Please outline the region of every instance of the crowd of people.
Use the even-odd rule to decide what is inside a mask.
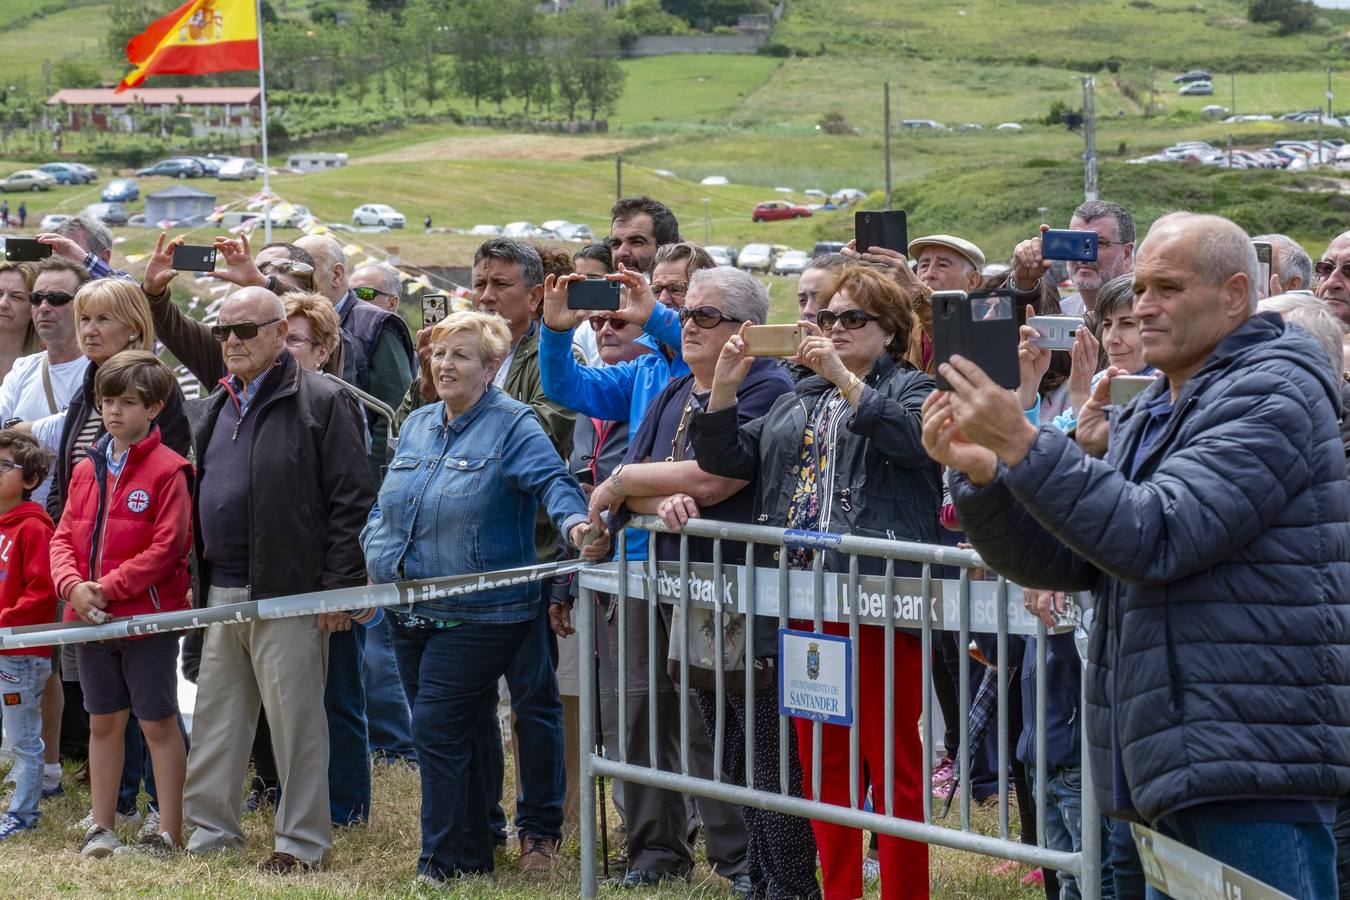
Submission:
[[[580,559],[607,560],[629,515],[657,515],[676,533],[693,517],[978,549],[992,568],[1023,586],[1028,611],[1059,625],[1068,592],[1094,594],[1087,653],[1065,632],[1045,638],[1045,698],[1036,698],[1037,638],[1013,640],[1012,772],[1024,841],[1035,842],[1035,792],[1045,778],[1048,847],[1078,852],[1085,828],[1101,829],[1103,897],[1164,896],[1146,886],[1127,823],[1138,820],[1299,898],[1350,895],[1350,438],[1345,350],[1350,322],[1350,231],[1334,239],[1316,264],[1287,236],[1262,235],[1277,251],[1267,281],[1247,235],[1231,221],[1177,211],[1139,234],[1128,210],[1104,200],[1083,203],[1067,224],[1097,233],[1098,259],[1068,264],[1075,292],[1062,298],[1034,233],[996,265],[968,238],[934,233],[897,250],[854,246],[813,259],[796,284],[801,344],[790,358],[753,356],[746,331],[770,319],[766,286],[682,238],[672,210],[647,196],[616,202],[608,240],[575,251],[494,237],[473,255],[472,306],[412,333],[398,315],[399,273],[379,264],[350,271],[340,244],[323,234],[252,250],[247,238],[215,240],[231,290],[213,326],[186,316],[173,298],[175,240],[162,236],[139,278],[112,268],[108,230],[82,215],[39,237],[54,253],[40,264],[0,263],[0,627],[87,621]],[[0,653],[4,727],[14,758],[0,842],[21,841],[62,786],[62,759],[84,760],[93,808],[78,828],[81,854],[207,852],[242,846],[244,812],[275,806],[275,850],[258,867],[279,876],[323,868],[336,829],[369,820],[372,764],[416,765],[421,781],[419,880],[432,885],[491,873],[507,834],[499,702],[509,696],[514,728],[516,865],[526,873],[555,868],[567,813],[567,755],[579,752],[562,671],[581,653],[598,653],[604,751],[631,763],[780,791],[775,620],[766,619],[726,665],[738,687],[719,695],[709,667],[669,665],[671,634],[704,632],[671,607],[598,598],[596,646],[577,647],[572,578],[556,577],[389,608],[217,625],[181,638],[175,633]],[[690,876],[700,834],[710,867],[741,897],[862,897],[868,853],[888,899],[929,896],[928,845],[882,835],[867,851],[856,828],[616,781],[612,797],[626,836],[620,885],[638,890]],[[893,642],[893,707],[858,697],[859,784],[849,784],[849,730],[826,724],[817,750],[809,721],[788,732],[788,792],[840,806],[893,778],[893,796],[870,795],[877,812],[920,821],[926,804],[964,790],[981,802],[997,791],[997,736],[972,738],[970,783],[957,783],[963,657],[997,658],[937,633],[931,681],[947,727],[940,747],[925,749],[921,733],[923,652],[917,636],[899,630]],[[1001,389],[969,358],[936,359],[929,297],[936,291],[1011,290],[1020,314],[1083,316],[1070,351],[1040,349],[1034,327],[1020,327],[1018,389]],[[713,561],[712,541],[628,528],[628,559]],[[572,309],[569,290],[590,277],[619,284],[618,310]],[[888,665],[884,630],[860,628],[861,679],[875,687]],[[191,402],[153,351],[160,344],[213,391]],[[847,568],[835,550],[783,547],[790,568]],[[1102,819],[1083,822],[1080,736],[1086,738]],[[1111,382],[1122,375],[1153,378],[1137,400],[1112,405]],[[178,666],[198,688],[190,736],[177,705]],[[1043,872],[1047,897],[1078,897],[1073,876]],[[1047,771],[1035,771],[1038,700],[1044,706]],[[720,718],[726,737],[718,774],[710,736]],[[347,385],[396,410],[387,423]],[[744,546],[723,542],[722,564],[743,563]],[[923,753],[942,754],[925,784]],[[753,716],[740,687],[752,670]]]

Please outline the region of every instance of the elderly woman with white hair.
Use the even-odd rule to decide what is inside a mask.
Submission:
[[[1307,332],[1327,353],[1328,361],[1340,384],[1343,413],[1341,421],[1341,433],[1350,470],[1350,413],[1350,373],[1347,369],[1343,348],[1347,329],[1323,300],[1303,293],[1286,293],[1261,300],[1258,305],[1258,312],[1277,312],[1287,325],[1297,326]]]
[[[510,348],[510,331],[501,317],[466,310],[447,317],[432,328],[430,368],[440,401],[415,410],[404,423],[397,450],[361,538],[371,580],[386,583],[514,568],[535,563],[535,508],[542,505],[555,527],[589,560],[608,553],[607,536],[583,546],[588,529],[585,497],[529,407],[510,398],[492,383]],[[541,582],[530,582],[415,603],[391,614],[398,668],[412,711],[413,738],[422,782],[420,878],[433,883],[492,872],[494,864],[487,775],[498,680],[506,671],[539,613]]]

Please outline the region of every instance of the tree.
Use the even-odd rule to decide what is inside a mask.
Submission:
[[[484,98],[500,106],[505,97],[503,48],[504,43],[502,31],[512,23],[504,23],[498,15],[498,4],[493,0],[464,0],[452,8],[450,15],[451,48],[454,55],[453,76],[458,91],[461,95],[472,99],[476,111]]]
[[[1248,9],[1248,19],[1254,23],[1278,23],[1280,34],[1286,35],[1311,30],[1316,23],[1317,13],[1314,4],[1307,0],[1249,0]]]
[[[105,22],[104,42],[105,50],[113,60],[119,64],[127,64],[126,46],[130,39],[144,31],[149,24],[166,14],[168,10],[162,0],[112,0]]]
[[[87,88],[96,87],[102,82],[102,76],[98,69],[94,66],[76,59],[62,59],[55,64],[52,72],[53,82],[57,88]]]

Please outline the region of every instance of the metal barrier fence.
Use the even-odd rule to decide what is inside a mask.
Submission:
[[[604,776],[711,799],[818,820],[1054,869],[1075,876],[1084,900],[1098,900],[1101,886],[1099,817],[1083,740],[1082,781],[1082,852],[1072,853],[1046,849],[1045,625],[1022,610],[1020,590],[1001,577],[992,582],[972,580],[971,570],[984,567],[977,553],[951,547],[692,519],[681,532],[679,560],[656,562],[654,534],[647,561],[629,561],[623,531],[616,536],[616,562],[580,571],[577,625],[582,648],[594,647],[597,635],[596,593],[615,595],[617,624],[618,760],[608,759],[595,751],[599,697],[595,653],[580,653],[581,897],[593,897],[597,890],[597,815],[594,780]],[[818,633],[826,621],[847,623],[851,640],[851,694],[856,708],[859,698],[859,628],[885,628],[885,716],[884,777],[872,774],[875,812],[864,811],[859,798],[859,717],[854,714],[849,735],[850,805],[832,805],[788,794],[789,717],[780,714],[778,732],[779,792],[753,788],[754,734],[746,724],[744,785],[723,780],[727,679],[722,615],[714,616],[716,720],[712,734],[713,778],[698,778],[689,773],[690,722],[682,685],[688,685],[690,609],[715,607],[744,615],[746,654],[753,654],[756,615],[774,617],[782,629],[793,619],[809,619]],[[679,746],[680,772],[629,763],[626,746],[629,727],[624,715],[630,653],[646,653],[649,759],[657,760],[657,663],[657,615],[665,603],[678,610],[679,631],[669,638],[677,647],[680,678]],[[1037,845],[1025,845],[1009,837],[1009,721],[1008,634],[1036,635],[1035,774]],[[998,838],[972,832],[970,818],[970,657],[966,650],[973,630],[997,635]],[[934,741],[930,704],[934,631],[958,633],[960,716],[960,829],[933,824],[929,799]],[[918,822],[884,814],[894,808],[894,657],[897,626],[920,632],[922,667],[922,773],[923,820]],[[797,547],[816,550],[811,571],[790,569],[787,552],[779,552],[776,568],[756,567],[757,551]],[[626,622],[634,603],[646,606],[647,647],[628,648]],[[713,540],[712,564],[690,562],[689,537]],[[822,723],[814,721],[811,782],[819,796]],[[747,724],[754,721],[754,665],[746,664],[743,685]],[[745,542],[745,565],[723,565],[723,541]],[[824,550],[832,550],[847,560],[846,572],[825,572]],[[882,576],[860,575],[859,559],[884,560]],[[657,519],[642,516],[629,524],[653,532],[670,531]],[[921,564],[920,578],[896,576],[896,561]],[[959,580],[933,578],[933,566],[959,567]]]

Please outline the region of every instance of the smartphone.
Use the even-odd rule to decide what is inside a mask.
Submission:
[[[217,252],[215,246],[183,244],[174,248],[172,256],[172,265],[175,270],[188,271],[209,272],[214,270]]]
[[[1014,291],[1005,288],[968,294],[963,291],[942,291],[931,294],[935,363],[939,365],[957,354],[976,362],[995,383],[1009,389],[1016,389],[1020,381],[1017,349],[1019,341],[1018,320],[1013,310],[1016,295]],[[938,389],[950,390],[950,385],[939,372],[937,379]]]
[[[422,328],[424,329],[434,325],[446,317],[449,309],[449,296],[441,293],[424,294],[421,301],[422,307]]]
[[[907,215],[904,210],[888,210],[884,211],[859,211],[855,213],[855,228],[856,248],[859,253],[867,252],[867,248],[873,246],[883,247],[904,254],[908,255]]]
[[[1041,253],[1044,259],[1085,262],[1098,260],[1098,237],[1097,232],[1051,229],[1043,233]]]
[[[52,246],[42,243],[34,239],[11,237],[4,240],[3,244],[6,260],[10,262],[25,262],[38,261],[50,257],[52,253]]]
[[[1039,348],[1053,350],[1069,350],[1073,347],[1077,329],[1084,327],[1084,319],[1076,316],[1032,316],[1027,323],[1039,333],[1032,343]]]
[[[1253,246],[1256,252],[1260,280],[1258,286],[1258,294],[1262,297],[1268,296],[1270,282],[1273,269],[1273,248],[1271,243],[1262,241],[1252,241]]]
[[[1144,391],[1157,380],[1152,376],[1116,376],[1110,380],[1110,401],[1112,405],[1123,406],[1127,404],[1136,396]]]
[[[746,355],[753,357],[790,357],[796,355],[802,342],[802,333],[799,325],[763,325],[747,327],[743,333],[746,344]]]
[[[575,281],[567,284],[567,308],[574,310],[618,310],[620,305],[620,291],[621,285],[617,282],[599,278],[588,278],[583,281]]]

